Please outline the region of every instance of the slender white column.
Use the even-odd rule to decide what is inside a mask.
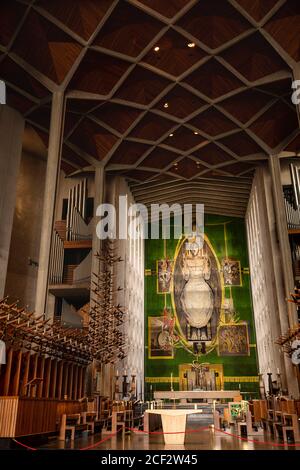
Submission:
[[[22,149],[22,140],[24,128],[24,119],[19,113],[5,104],[1,104],[0,107],[0,222],[0,298],[3,298],[4,294],[7,271],[14,212],[16,199],[16,189]]]
[[[295,82],[296,81],[300,81],[300,64],[298,63],[296,67],[293,70],[293,74]],[[296,104],[296,108],[298,117],[299,125],[300,127],[300,102]],[[298,96],[300,96],[300,93],[298,93]],[[299,87],[296,89],[299,90]]]
[[[64,117],[64,96],[63,92],[53,92],[52,103],[48,154],[43,209],[39,261],[39,265],[37,282],[35,310],[37,315],[44,313],[46,304],[48,283],[48,277],[49,265],[54,214],[60,164],[61,151]]]

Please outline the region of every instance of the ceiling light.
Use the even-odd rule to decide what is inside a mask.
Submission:
[[[157,45],[154,49],[155,52],[158,52],[160,49],[159,45],[158,47]]]
[[[195,47],[195,43],[194,42],[190,42],[186,45],[190,48],[194,48]]]
[[[172,133],[168,135],[170,136],[168,137],[173,137],[175,135]]]
[[[200,134],[196,131],[194,131],[194,134],[196,135]]]
[[[164,102],[164,108],[168,108],[169,106],[170,105],[166,102],[165,104]]]

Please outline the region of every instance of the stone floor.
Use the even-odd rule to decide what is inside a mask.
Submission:
[[[268,435],[251,436],[247,442],[231,436],[223,434],[216,435],[212,429],[207,429],[196,432],[199,427],[194,421],[188,425],[185,446],[165,446],[162,434],[157,434],[148,436],[141,433],[135,433],[127,434],[123,440],[121,435],[113,437],[97,434],[90,436],[82,435],[84,436],[76,438],[72,443],[69,439],[65,442],[61,442],[57,440],[52,440],[46,445],[40,447],[44,449],[72,449],[89,448],[97,450],[300,450],[300,442],[295,447],[284,445],[282,441],[273,439]],[[106,442],[99,442],[106,438]],[[250,442],[254,440],[257,442]]]

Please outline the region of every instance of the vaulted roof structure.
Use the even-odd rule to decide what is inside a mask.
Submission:
[[[101,162],[109,172],[121,174],[126,177],[138,202],[200,201],[205,202],[208,212],[244,216],[254,168],[272,155],[284,152],[293,155],[299,152],[300,138],[297,110],[291,99],[291,84],[300,61],[300,0],[63,0],[2,0],[0,4],[0,76],[7,84],[7,103],[25,115],[28,126],[33,127],[47,147],[50,121],[52,91],[65,90],[66,100],[62,168],[68,176]]]

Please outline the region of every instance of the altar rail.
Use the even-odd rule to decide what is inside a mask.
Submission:
[[[61,415],[66,413],[70,414],[75,413],[80,413],[86,411],[86,404],[75,401],[63,401],[47,399],[30,398],[11,396],[2,396],[0,399],[0,437],[10,438],[30,435],[52,433],[57,432]]]

